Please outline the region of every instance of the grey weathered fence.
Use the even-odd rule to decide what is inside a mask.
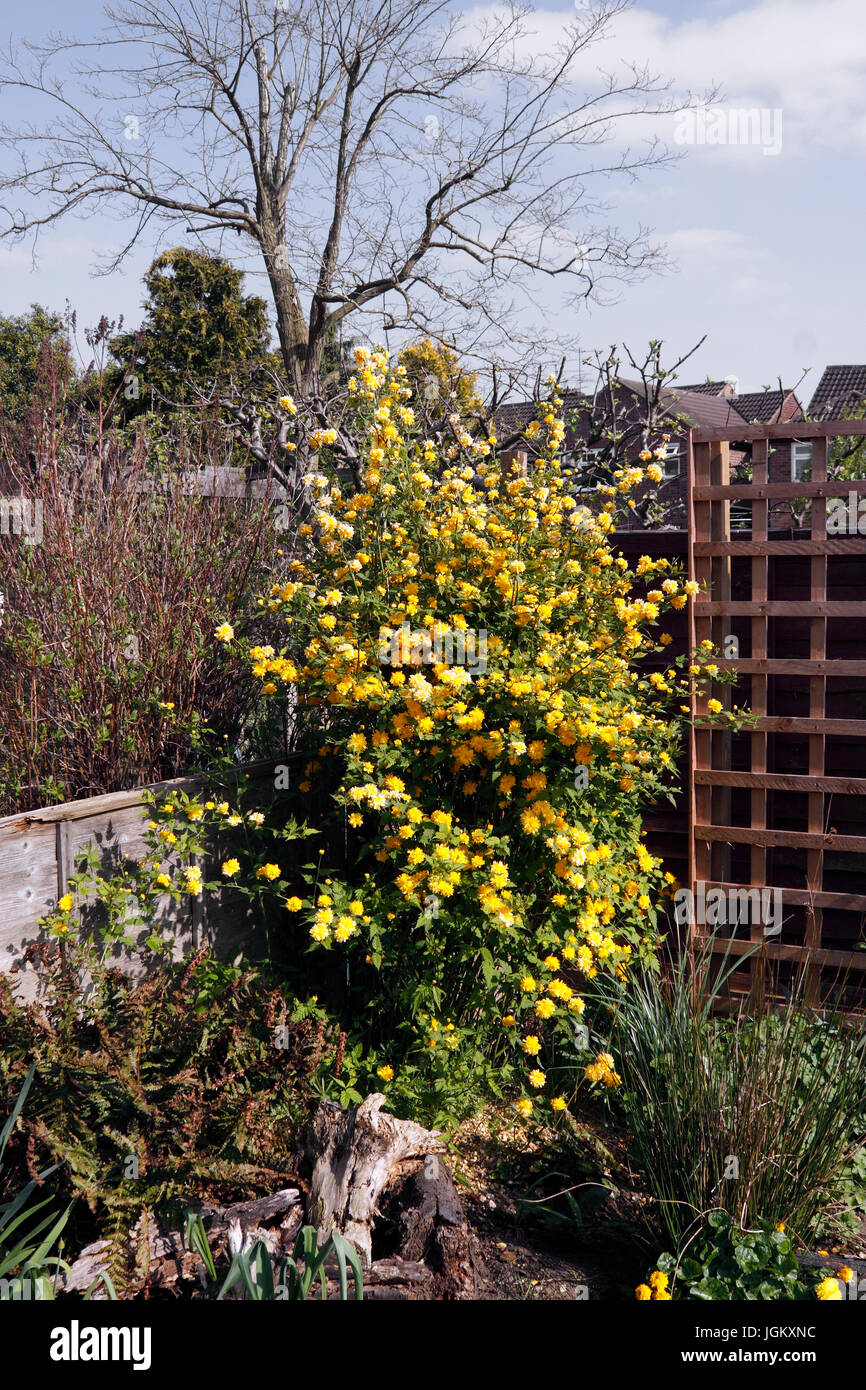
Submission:
[[[124,861],[146,857],[147,849],[144,833],[148,817],[143,792],[196,791],[205,784],[203,778],[191,777],[66,803],[0,819],[0,971],[19,970],[23,997],[33,997],[35,972],[22,968],[22,953],[28,944],[46,939],[38,924],[65,891],[80,854],[91,844],[97,848],[106,873]],[[223,953],[238,949],[249,940],[250,924],[247,901],[229,888],[208,897],[206,917],[199,900],[191,896],[176,904],[167,896],[156,903],[155,928],[172,932],[181,952],[206,944],[218,945]],[[274,762],[260,762],[237,769],[232,779],[249,778],[248,795],[264,806],[272,798],[274,786]]]

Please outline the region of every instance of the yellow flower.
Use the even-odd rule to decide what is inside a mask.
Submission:
[[[844,1266],[836,1271],[836,1276],[843,1284],[847,1284],[854,1279],[854,1270],[850,1267]]]
[[[532,1112],[532,1101],[526,1097],[517,1101],[515,1105],[518,1114],[523,1118],[528,1118]]]
[[[295,913],[301,910],[303,906],[303,900],[296,896],[290,896],[287,900],[285,905],[288,911]]]
[[[652,1297],[652,1291],[647,1284],[639,1284],[635,1290],[635,1296],[638,1301],[649,1301]]]
[[[185,870],[184,886],[184,891],[189,894],[198,895],[202,892],[203,887],[201,874],[201,870],[195,866],[191,866]]]
[[[238,873],[241,867],[239,861],[235,858],[229,858],[221,865],[223,875],[227,877],[233,877]]]
[[[537,1055],[541,1049],[541,1043],[539,1038],[535,1035],[528,1035],[523,1039],[522,1046],[523,1051],[529,1055]]]
[[[719,713],[723,707],[720,701],[716,699],[709,699],[707,703],[708,709],[713,713]]]
[[[390,1065],[384,1064],[377,1069],[377,1076],[385,1082],[390,1082],[395,1075],[394,1070]]]
[[[555,1012],[555,1005],[551,999],[540,999],[535,1007],[535,1014],[541,1019],[546,1019],[551,1017]]]
[[[234,630],[228,622],[224,622],[214,630],[214,635],[217,640],[223,643],[228,643],[234,638]]]
[[[546,1075],[540,1069],[533,1069],[529,1074],[528,1078],[530,1085],[537,1089],[542,1088],[546,1082]]]
[[[502,1021],[503,1026],[510,1028],[515,1026],[517,1021],[514,1015],[510,1014],[503,1016]]]
[[[564,1098],[560,1096],[558,1096],[551,1099],[551,1106],[554,1111],[562,1111],[566,1110],[567,1104]]]
[[[831,1276],[828,1276],[818,1284],[815,1290],[816,1296],[820,1301],[842,1301],[842,1291],[839,1283],[837,1279]]]
[[[536,981],[531,975],[528,974],[520,980],[520,987],[523,992],[532,992],[537,988]]]
[[[652,1288],[658,1290],[663,1290],[668,1288],[669,1282],[668,1276],[663,1272],[659,1270],[655,1270],[649,1277],[649,1282]]]
[[[67,912],[72,909],[74,901],[72,895],[67,893],[60,898],[58,904],[59,909],[63,912]]]
[[[267,880],[272,881],[280,877],[281,871],[279,864],[267,863],[256,869],[256,876]]]

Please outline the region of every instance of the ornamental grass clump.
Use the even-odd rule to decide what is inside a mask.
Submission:
[[[736,1226],[753,1228],[760,1220],[785,1227],[793,1238],[806,1244],[817,1235],[850,1155],[863,1145],[862,1104],[866,1067],[862,1034],[841,1020],[808,1008],[796,981],[789,1001],[773,1007],[762,997],[751,999],[751,1013],[726,1018],[714,1012],[732,967],[705,948],[691,964],[685,955],[663,976],[643,970],[633,972],[628,990],[617,991],[611,1042],[622,1081],[616,1097],[633,1140],[633,1155],[658,1205],[658,1217],[674,1249],[684,1248],[713,1211],[727,1213]]]
[[[665,887],[662,865],[643,844],[642,807],[668,794],[692,679],[701,679],[708,651],[666,665],[662,613],[684,607],[697,586],[682,582],[667,559],[642,556],[632,572],[610,543],[617,502],[645,477],[642,467],[623,468],[595,514],[569,496],[559,468],[563,428],[555,382],[532,430],[538,457],[525,474],[496,460],[494,431],[473,434],[455,414],[445,446],[418,432],[404,368],[389,369],[387,354],[358,350],[350,386],[358,486],[344,492],[328,457],[337,432],[322,427],[308,443],[319,451],[319,471],[308,480],[319,501],[301,531],[306,553],[293,562],[290,581],[271,588],[266,607],[285,622],[286,646],[244,648],[227,622],[215,634],[228,648],[241,651],[265,701],[295,702],[299,745],[313,750],[301,791],[329,778],[348,847],[348,871],[324,883],[320,874],[284,901],[285,932],[317,953],[341,951],[347,960],[346,1025],[362,1040],[356,1060],[360,1085],[384,1079],[394,1100],[448,1111],[484,1077],[495,1089],[520,1079],[519,1111],[528,1117],[538,1103],[561,1112],[570,1098],[550,1093],[544,1060],[556,1030],[586,1039],[580,983],[602,971],[623,981],[633,961],[655,958],[657,900]],[[619,1078],[606,1056],[588,1063],[590,1084],[615,1085]]]

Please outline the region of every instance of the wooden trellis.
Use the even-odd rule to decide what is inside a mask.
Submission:
[[[690,644],[710,638],[719,650],[739,649],[717,664],[739,673],[733,699],[757,716],[754,726],[737,733],[726,732],[723,720],[708,728],[707,695],[695,698],[691,756],[689,874],[692,890],[735,887],[776,889],[781,893],[782,927],[761,919],[720,927],[715,949],[747,957],[733,988],[747,990],[765,970],[779,988],[802,968],[808,996],[816,1003],[829,997],[861,1005],[866,994],[866,952],[855,948],[866,936],[866,660],[861,659],[866,633],[866,534],[827,535],[827,499],[866,494],[866,479],[834,481],[827,479],[828,446],[832,437],[866,435],[866,420],[693,430],[690,443],[687,499],[690,573],[703,590],[690,608]],[[774,440],[812,442],[811,481],[768,481]],[[771,529],[776,504],[795,498],[811,499],[811,529]],[[751,479],[731,480],[729,444],[751,445]],[[751,533],[731,530],[731,502],[751,503]],[[722,685],[711,693],[729,708],[732,688]],[[707,928],[695,922],[698,937]]]

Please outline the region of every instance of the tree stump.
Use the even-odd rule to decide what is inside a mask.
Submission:
[[[356,1247],[364,1265],[376,1276],[377,1266],[395,1263],[429,1270],[424,1290],[414,1289],[403,1297],[474,1298],[475,1279],[473,1239],[449,1171],[441,1157],[445,1150],[436,1133],[382,1112],[385,1097],[377,1092],[347,1111],[333,1102],[321,1103],[306,1138],[305,1155],[312,1172],[306,1219],[317,1228],[320,1242],[337,1229]]]

